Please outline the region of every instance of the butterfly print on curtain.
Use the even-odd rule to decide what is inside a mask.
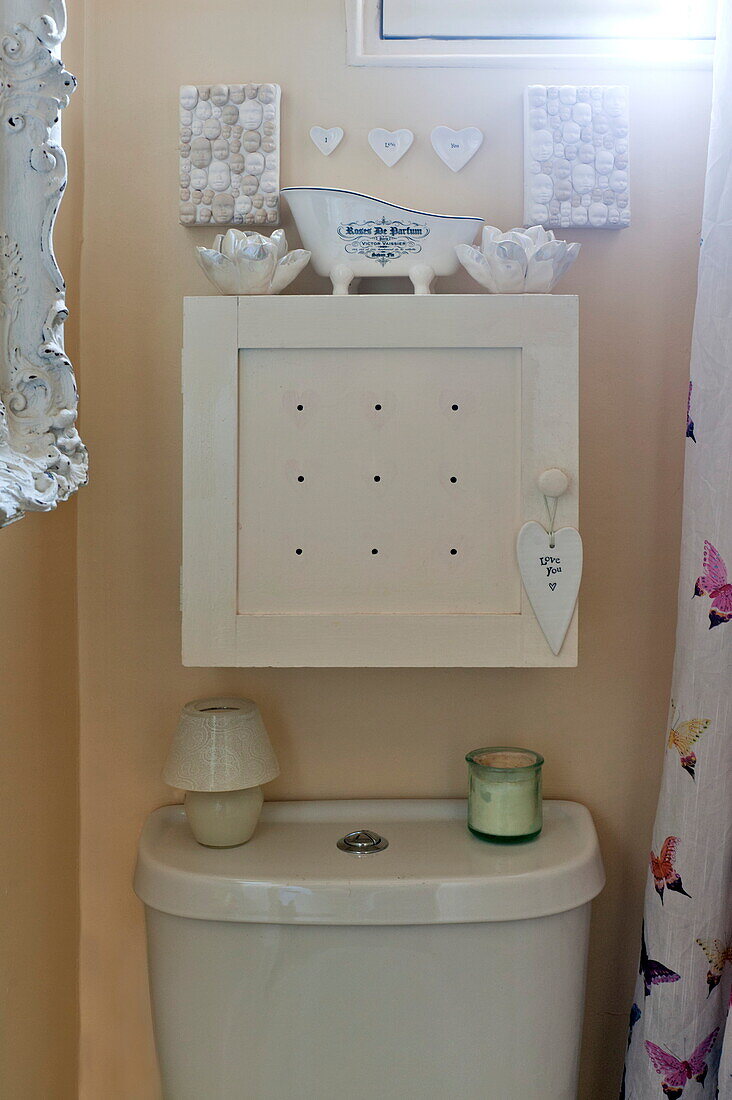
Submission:
[[[679,753],[681,766],[694,780],[697,758],[692,747],[697,743],[701,735],[710,726],[710,720],[697,718],[677,723],[675,710],[668,738],[668,747],[676,749]],[[672,699],[672,707],[676,706]]]
[[[650,854],[650,867],[654,882],[654,887],[660,898],[663,905],[664,889],[677,892],[687,897],[691,897],[683,887],[681,876],[674,866],[676,854],[680,841],[678,837],[669,836],[665,839],[658,856],[652,850]]]
[[[707,595],[712,599],[711,608],[709,613],[710,629],[727,622],[732,618],[732,585],[728,581],[727,569],[724,561],[718,551],[708,540],[704,542],[703,572],[696,582],[694,592],[694,597]]]
[[[717,1026],[686,1060],[679,1059],[673,1054],[664,1050],[654,1043],[646,1040],[645,1044],[648,1055],[657,1073],[663,1075],[661,1085],[663,1093],[671,1100],[678,1100],[682,1095],[686,1084],[693,1079],[703,1085],[708,1071],[706,1059],[713,1047],[720,1029]]]
[[[711,941],[697,939],[696,943],[702,948],[709,962],[709,969],[706,979],[708,987],[708,996],[720,983],[726,963],[732,963],[732,943],[725,945],[719,938]]]
[[[634,1002],[631,1008],[629,1019],[627,1042],[627,1049],[630,1048],[633,1032],[635,1026],[642,1016],[642,1012],[638,1005]],[[619,1100],[626,1100],[626,1089],[627,1067],[625,1067],[623,1073],[619,1097]]]
[[[676,982],[680,980],[680,975],[660,962],[649,958],[645,938],[645,926],[643,926],[639,972],[643,978],[645,998],[649,996],[654,985]]]
[[[686,437],[696,442],[694,421],[691,417],[691,403],[693,387],[692,381],[690,379],[689,383],[687,405],[687,414]]]

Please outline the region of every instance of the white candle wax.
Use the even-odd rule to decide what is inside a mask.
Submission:
[[[535,766],[536,758],[531,754],[514,750],[489,752],[473,758],[474,763],[484,767],[471,767],[468,820],[471,827],[478,832],[499,837],[521,837],[536,833],[541,826],[540,805],[541,794],[540,771]]]

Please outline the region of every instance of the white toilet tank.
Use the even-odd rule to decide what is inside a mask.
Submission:
[[[150,982],[156,1044],[165,1100],[449,1100],[576,1100],[591,899],[603,888],[604,876],[594,825],[586,808],[573,802],[545,802],[543,831],[536,841],[514,846],[485,843],[467,832],[465,802],[458,799],[268,803],[254,838],[239,849],[209,850],[194,842],[181,806],[163,807],[149,817],[141,838],[134,888],[146,907]],[[385,849],[361,855],[337,848],[339,838],[364,828],[389,841]]]

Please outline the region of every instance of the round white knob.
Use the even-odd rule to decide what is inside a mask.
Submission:
[[[541,492],[544,496],[556,498],[564,494],[567,490],[569,486],[570,480],[567,474],[563,471],[557,468],[552,468],[542,472],[537,479],[537,484]]]

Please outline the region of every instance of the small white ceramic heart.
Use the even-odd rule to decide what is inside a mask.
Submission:
[[[583,556],[581,536],[575,528],[567,527],[555,531],[555,546],[550,549],[548,533],[541,524],[531,521],[522,526],[517,539],[517,557],[523,584],[539,624],[554,655],[559,654],[571,621],[580,586]]]
[[[469,127],[456,131],[446,126],[438,126],[431,132],[431,142],[435,151],[442,161],[454,172],[459,172],[470,160],[481,146],[483,139],[483,132],[476,127]]]
[[[328,156],[337,148],[344,136],[344,130],[340,127],[332,127],[327,129],[319,126],[313,126],[310,131],[310,136],[315,145],[323,155]]]
[[[388,167],[394,166],[411,147],[414,137],[413,133],[408,129],[404,128],[392,132],[382,128],[375,128],[370,131],[368,135],[369,144],[373,150]]]

